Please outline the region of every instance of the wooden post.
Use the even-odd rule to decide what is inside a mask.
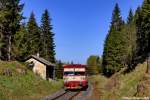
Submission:
[[[55,67],[57,66],[54,66],[53,69],[53,77],[54,81],[56,77],[56,68]]]
[[[147,69],[146,73],[150,73],[150,52],[147,58]]]

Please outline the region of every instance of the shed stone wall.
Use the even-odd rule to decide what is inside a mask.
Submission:
[[[29,62],[29,63],[33,61],[34,65],[32,70],[33,70],[34,73],[38,75],[44,79],[46,79],[46,65],[45,65],[38,61],[32,58],[31,58],[28,60],[26,61]]]

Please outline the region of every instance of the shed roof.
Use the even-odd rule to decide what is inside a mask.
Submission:
[[[44,58],[33,55],[29,56],[27,59],[33,58],[42,63],[48,66],[56,66],[56,65],[44,59]]]

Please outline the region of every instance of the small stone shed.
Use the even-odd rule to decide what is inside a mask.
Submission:
[[[38,75],[44,79],[54,79],[55,77],[55,69],[56,65],[51,63],[43,58],[39,57],[40,56],[31,55],[33,56],[29,56],[26,61],[27,62],[29,63],[28,67],[30,67],[36,75]]]

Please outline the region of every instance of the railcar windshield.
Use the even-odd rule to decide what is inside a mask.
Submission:
[[[69,71],[71,72],[68,71],[63,73],[65,74],[63,75],[74,75],[74,72]]]
[[[75,72],[75,75],[85,75],[85,72]]]
[[[70,75],[68,76],[77,75],[85,75],[85,72],[72,72],[66,71],[68,72],[64,72],[64,75]]]

